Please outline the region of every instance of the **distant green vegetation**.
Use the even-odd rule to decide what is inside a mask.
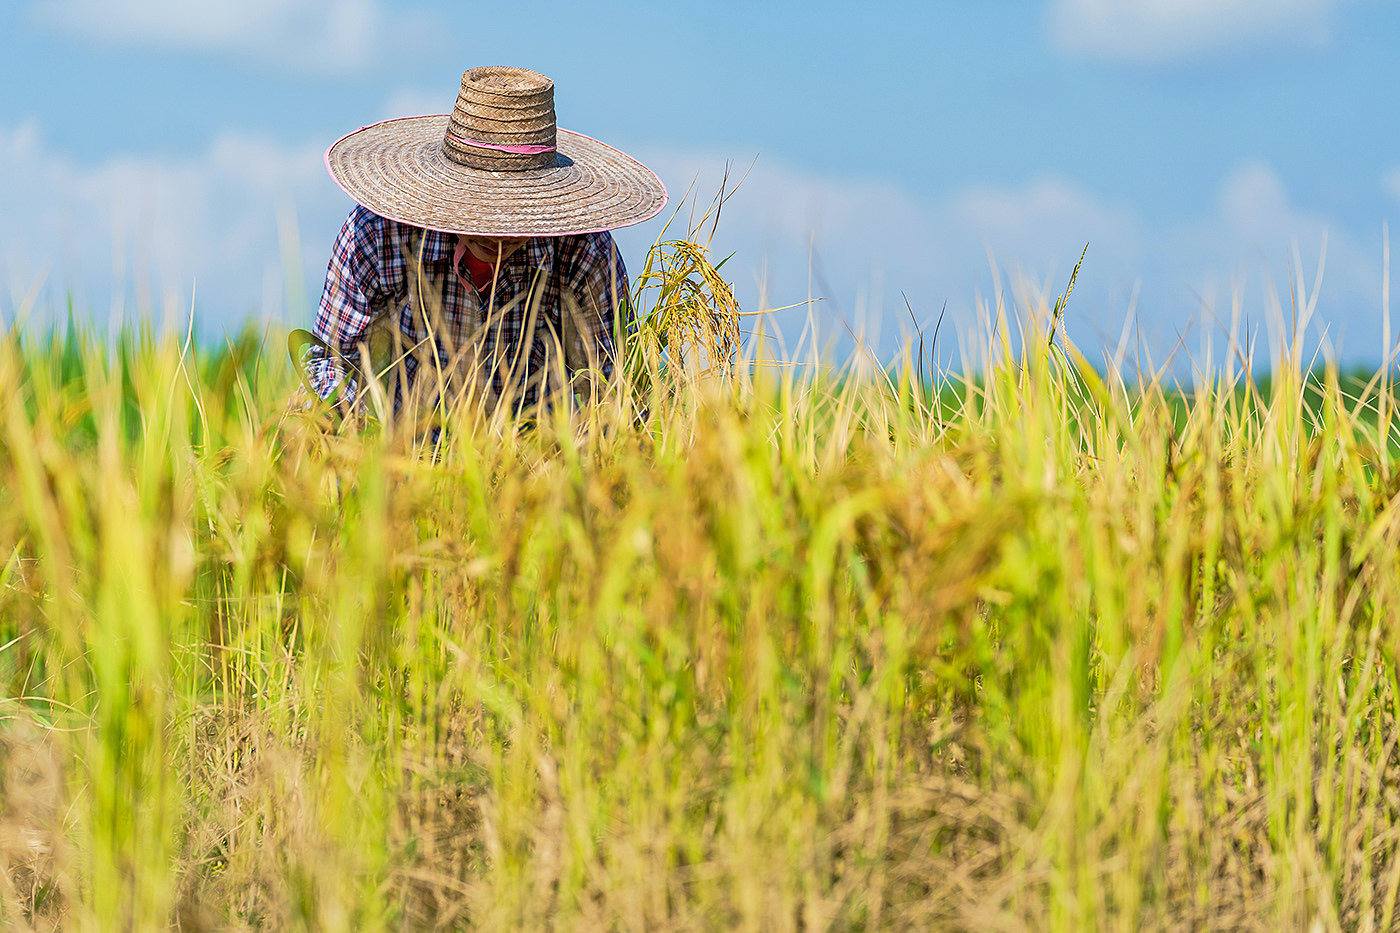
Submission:
[[[1019,353],[989,344],[991,365],[974,379],[927,384],[912,361],[885,374],[724,365],[734,312],[702,251],[673,250],[636,298],[648,317],[620,379],[593,405],[531,424],[464,404],[442,413],[444,434],[287,407],[296,383],[275,339],[244,338],[217,352],[186,348],[177,336],[128,334],[111,346],[75,327],[63,340],[0,338],[0,923],[6,929],[357,930],[1394,929],[1400,882],[1400,628],[1400,476],[1391,383],[1291,369],[1185,394],[1088,369],[1069,345],[1031,329]]]

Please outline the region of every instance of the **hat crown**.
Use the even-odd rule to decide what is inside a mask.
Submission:
[[[555,166],[557,162],[553,82],[546,76],[528,69],[504,66],[484,66],[469,69],[463,73],[460,90],[443,139],[443,154],[456,164],[495,171],[510,171]]]

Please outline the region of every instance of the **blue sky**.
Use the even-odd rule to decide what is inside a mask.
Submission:
[[[746,308],[822,297],[812,314],[821,340],[858,329],[888,354],[906,327],[905,296],[926,325],[944,308],[963,327],[975,323],[977,303],[1016,283],[1062,283],[1086,242],[1090,249],[1071,311],[1070,333],[1090,347],[1116,343],[1128,320],[1158,358],[1178,341],[1199,357],[1202,337],[1238,310],[1257,323],[1266,320],[1270,289],[1287,296],[1290,263],[1312,289],[1325,238],[1327,259],[1312,326],[1355,363],[1381,358],[1382,226],[1400,216],[1400,125],[1393,102],[1400,83],[1400,4],[1394,0],[1048,0],[900,3],[393,3],[383,0],[49,0],[0,4],[0,311],[8,319],[33,293],[41,318],[69,296],[92,318],[195,315],[205,334],[236,328],[248,316],[303,322],[323,274],[330,242],[351,205],[325,175],[320,153],[343,132],[384,117],[450,109],[462,69],[477,64],[524,64],[554,77],[560,125],[601,138],[649,162],[677,197],[693,183],[708,198],[728,163],[753,172],[729,205],[717,237]],[[661,227],[656,220],[618,235],[633,268]],[[806,312],[784,312],[777,324],[796,343]]]

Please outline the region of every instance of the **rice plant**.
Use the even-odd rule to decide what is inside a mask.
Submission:
[[[733,294],[694,233],[650,256],[633,301],[644,317],[627,367],[595,401],[530,418],[459,405],[434,438],[288,404],[298,381],[272,338],[246,337],[214,353],[176,335],[134,330],[109,343],[76,325],[58,340],[11,329],[0,343],[0,922],[6,929],[355,930],[886,930],[1393,929],[1400,886],[1397,705],[1400,516],[1392,388],[1385,373],[1358,385],[1284,347],[1266,383],[1247,353],[1190,391],[1089,366],[1057,326],[1062,304],[997,310],[1023,325],[1022,340],[988,334],[983,365],[964,374],[932,373],[913,351],[890,369],[794,368],[738,351]]]

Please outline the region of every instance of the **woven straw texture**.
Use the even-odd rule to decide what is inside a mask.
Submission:
[[[535,154],[514,154],[457,144],[453,135],[489,144],[556,146],[556,122],[553,98],[553,82],[544,75],[527,69],[502,66],[483,66],[464,71],[459,93],[443,143],[445,155],[452,161],[478,168],[496,170],[547,167],[556,164],[554,151]]]
[[[593,139],[562,129],[556,130],[557,166],[493,171],[458,164],[443,152],[449,114],[390,120],[364,128],[337,141],[326,152],[326,163],[333,177],[352,199],[378,214],[413,225],[446,232],[498,236],[541,236],[574,234],[608,230],[644,221],[658,213],[666,203],[666,190],[656,175],[636,160]]]

